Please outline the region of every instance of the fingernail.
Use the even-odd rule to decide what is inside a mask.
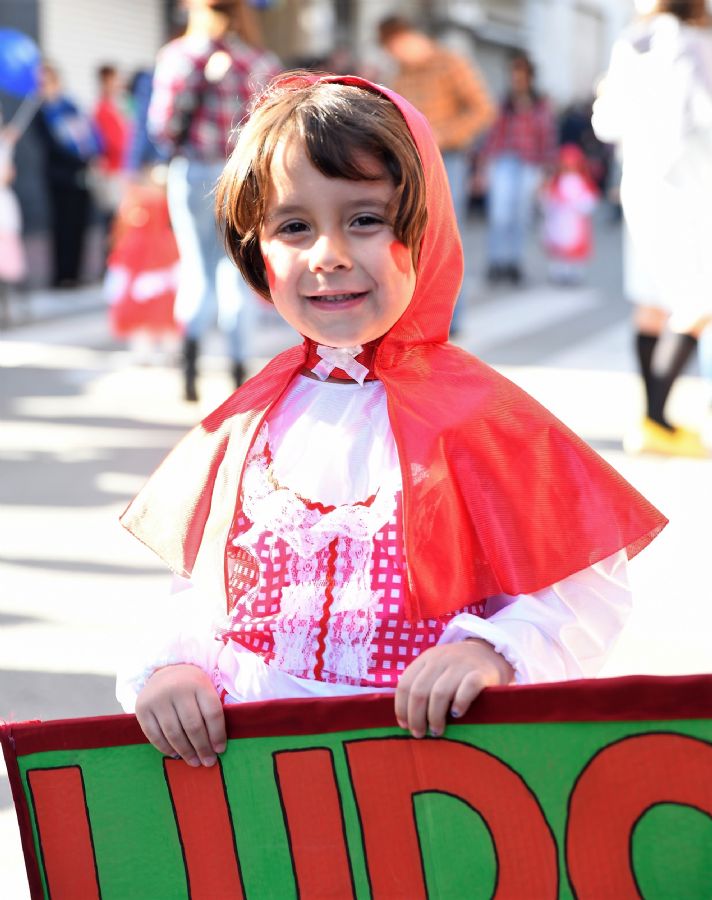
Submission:
[[[218,743],[214,748],[216,753],[219,754],[225,752],[226,748],[226,744],[224,743]]]
[[[198,767],[202,764],[201,763],[198,757],[193,757],[186,760],[187,764],[192,767]]]
[[[453,718],[458,718],[460,717],[460,713],[459,711],[455,709],[451,709],[450,713]]]
[[[413,730],[411,733],[413,738],[420,739],[424,738],[424,733],[419,731]]]
[[[428,732],[430,737],[437,738],[441,736],[442,732],[435,730],[434,731],[431,727]]]
[[[217,761],[216,756],[207,756],[202,759],[202,764],[207,767],[213,766]]]
[[[407,729],[407,723],[404,722],[399,719],[397,721],[398,726],[403,729]]]
[[[175,754],[170,756],[170,758],[174,760],[180,760],[181,758],[180,754]]]

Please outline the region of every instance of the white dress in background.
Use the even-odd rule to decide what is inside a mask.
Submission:
[[[670,14],[648,18],[631,27],[614,45],[609,69],[593,111],[593,127],[600,140],[619,144],[622,162],[621,200],[631,242],[626,252],[626,279],[629,297],[634,302],[662,307],[671,313],[670,325],[676,330],[687,331],[712,313],[712,67],[712,28],[686,25]]]

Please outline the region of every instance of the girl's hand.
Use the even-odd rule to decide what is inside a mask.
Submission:
[[[400,679],[395,696],[396,718],[400,727],[410,730],[413,737],[423,738],[428,730],[432,736],[439,736],[443,733],[448,712],[457,717],[464,715],[481,690],[488,686],[508,684],[513,680],[514,671],[507,661],[486,641],[478,639],[467,639],[461,642],[436,646],[425,651],[407,667]]]
[[[213,683],[203,670],[193,664],[169,665],[154,672],[138,695],[135,712],[140,726],[148,739],[160,752],[170,756],[180,755],[190,766],[213,766],[217,760],[217,755],[226,749],[226,736],[224,712]]]

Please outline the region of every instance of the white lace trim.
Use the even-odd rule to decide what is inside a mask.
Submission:
[[[371,506],[344,505],[326,513],[308,507],[304,500],[287,487],[274,486],[264,453],[269,439],[266,424],[260,431],[246,465],[243,481],[243,512],[253,525],[232,542],[259,558],[257,544],[266,531],[287,542],[292,551],[287,562],[289,585],[282,590],[279,613],[273,618],[274,666],[297,677],[314,677],[320,628],[326,601],[328,556],[332,542],[336,541],[336,562],[331,588],[333,598],[329,609],[324,640],[323,679],[338,682],[360,682],[365,679],[372,664],[372,645],[378,624],[377,609],[384,592],[372,590],[370,573],[374,538],[377,532],[388,525],[395,509],[400,480],[382,486]],[[258,600],[256,589],[239,602],[242,607]]]
[[[269,468],[263,454],[268,442],[268,428],[266,422],[260,430],[247,461],[243,478],[243,510],[253,527],[245,534],[241,535],[237,543],[243,545],[266,531],[270,531],[287,542],[293,552],[303,556],[312,556],[336,538],[346,536],[360,542],[372,542],[375,535],[389,520],[395,507],[395,496],[400,487],[400,472],[379,488],[373,503],[369,506],[343,504],[328,513],[309,508],[295,492],[284,486],[275,487],[269,476]]]

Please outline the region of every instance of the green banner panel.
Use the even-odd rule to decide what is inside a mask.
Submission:
[[[680,678],[628,678],[487,690],[464,719],[449,725],[443,738],[414,740],[394,725],[392,699],[384,696],[247,704],[227,709],[229,744],[216,767],[192,769],[180,760],[167,759],[146,743],[133,716],[6,725],[0,734],[8,764],[33,897],[173,900],[231,898],[480,898],[712,898],[712,675]]]

